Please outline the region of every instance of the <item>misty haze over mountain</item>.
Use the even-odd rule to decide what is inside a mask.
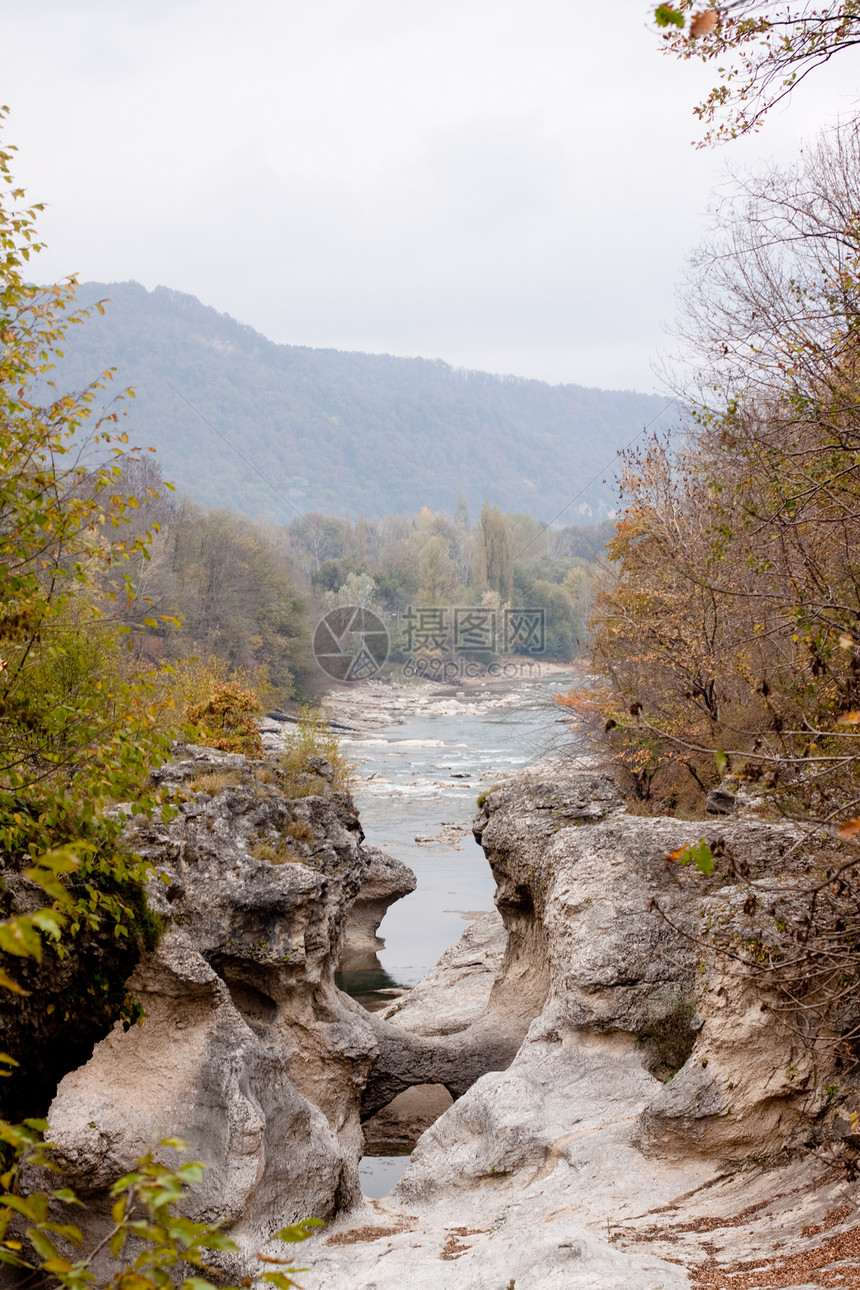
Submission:
[[[82,284],[77,297],[81,306],[109,297],[105,314],[69,331],[55,378],[59,388],[82,387],[107,366],[116,367],[114,389],[135,388],[122,427],[136,444],[156,447],[164,475],[198,502],[284,522],[308,511],[373,516],[428,507],[451,513],[461,490],[475,509],[486,499],[506,512],[521,511],[545,522],[586,523],[605,518],[616,506],[613,456],[651,421],[663,424],[673,417],[661,397],[628,391],[607,391],[454,369],[445,362],[280,345],[190,296],[161,286],[150,292],[136,283],[90,283]]]

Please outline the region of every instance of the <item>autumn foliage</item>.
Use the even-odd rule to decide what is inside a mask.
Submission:
[[[756,784],[779,810],[829,826],[856,814],[860,767],[860,397],[860,217],[860,140],[855,129],[832,136],[798,171],[744,192],[745,226],[738,232],[737,208],[695,263],[686,341],[695,359],[700,400],[693,408],[694,426],[679,433],[675,443],[653,439],[626,460],[622,481],[625,503],[609,551],[617,577],[599,596],[594,627],[594,663],[604,682],[602,695],[571,696],[564,701],[608,725],[607,737],[641,797],[653,796],[666,808],[701,806],[705,792],[727,775]]]
[[[764,817],[790,819],[797,828],[789,850],[760,856],[755,872],[736,872],[728,855],[705,857],[720,879],[749,883],[744,911],[760,911],[757,931],[731,923],[739,963],[773,975],[810,1042],[827,1033],[860,1034],[856,998],[860,967],[860,439],[860,141],[854,126],[834,134],[793,171],[748,181],[691,270],[691,297],[684,338],[693,373],[688,399],[692,424],[681,428],[674,442],[654,439],[627,457],[622,480],[624,503],[609,550],[616,577],[599,594],[593,626],[594,682],[560,699],[581,723],[598,728],[638,810],[705,818],[709,792],[718,786]]]
[[[760,128],[770,109],[787,98],[808,75],[827,65],[834,56],[860,43],[860,6],[856,0],[829,0],[817,4],[794,1],[776,5],[764,0],[728,0],[716,7],[701,4],[701,0],[675,0],[655,6],[653,13],[657,27],[661,29],[665,52],[684,60],[695,59],[714,66],[717,83],[695,110],[696,116],[709,127],[702,143],[721,142]]]

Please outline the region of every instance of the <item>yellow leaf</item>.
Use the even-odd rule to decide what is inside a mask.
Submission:
[[[148,1277],[134,1271],[129,1271],[122,1274],[117,1283],[118,1290],[156,1290],[155,1283]]]
[[[11,992],[23,996],[28,996],[30,992],[21,986],[0,967],[0,988],[8,989]]]

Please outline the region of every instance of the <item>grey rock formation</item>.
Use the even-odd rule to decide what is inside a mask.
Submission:
[[[746,1258],[748,1268],[798,1257],[797,1286],[806,1285],[802,1259],[832,1226],[842,1232],[855,1214],[847,1179],[824,1158],[784,1155],[802,1142],[822,1104],[821,1074],[800,1058],[794,1036],[753,982],[729,973],[702,972],[696,932],[740,893],[674,861],[670,854],[707,836],[745,865],[785,848],[793,834],[788,828],[741,819],[702,823],[626,816],[610,783],[594,773],[543,782],[512,781],[490,795],[475,825],[498,883],[497,902],[508,935],[502,965],[489,992],[451,967],[469,968],[464,941],[435,970],[437,1005],[427,982],[388,1019],[427,1041],[456,1016],[458,985],[469,1025],[448,1037],[466,1047],[494,1025],[497,1034],[529,1028],[510,1066],[479,1078],[421,1137],[406,1174],[391,1196],[345,1216],[311,1249],[307,1290],[399,1290],[403,1286],[452,1290],[675,1290],[718,1254],[721,1267]],[[478,993],[487,999],[487,1013],[476,1017]],[[783,1253],[774,1253],[775,1224]]]
[[[329,790],[290,802],[245,763],[188,749],[165,776],[188,793],[180,818],[168,825],[135,823],[137,845],[165,872],[152,894],[169,927],[156,953],[143,957],[131,981],[148,1014],[141,1028],[114,1031],[60,1087],[49,1118],[75,1184],[92,1193],[97,1218],[105,1184],[164,1132],[180,1132],[212,1167],[194,1200],[194,1214],[224,1219],[245,1252],[255,1251],[275,1227],[304,1215],[333,1216],[329,1228],[302,1250],[305,1290],[674,1290],[709,1260],[774,1260],[773,1231],[798,1255],[855,1214],[846,1179],[826,1157],[791,1157],[822,1113],[826,1067],[800,1052],[793,1029],[756,982],[726,968],[704,967],[697,934],[740,905],[742,890],[672,857],[704,836],[741,871],[788,847],[792,829],[741,817],[696,822],[628,816],[612,783],[596,772],[509,781],[489,794],[474,827],[496,878],[498,914],[477,919],[426,980],[384,1014],[369,1014],[332,985],[348,909],[375,863],[365,905],[377,906],[400,876],[366,851],[350,799]],[[385,1202],[362,1202],[356,1185],[362,1118],[377,1141],[402,1142],[427,1124],[400,1185]],[[214,795],[193,791],[202,776],[235,776]]]
[[[342,971],[364,970],[377,965],[376,953],[385,944],[376,934],[384,916],[391,904],[414,891],[416,886],[416,879],[412,870],[405,864],[378,848],[365,846],[363,850],[367,865],[358,891],[347,916],[340,966]]]
[[[738,803],[736,794],[723,784],[710,790],[707,795],[706,802],[706,809],[709,814],[720,815],[730,815],[736,811]]]
[[[397,1018],[387,1022],[377,1014],[368,1014],[367,1021],[376,1041],[376,1057],[362,1096],[362,1118],[367,1119],[374,1116],[405,1090],[417,1085],[441,1085],[457,1100],[485,1073],[506,1069],[515,1056],[524,1036],[524,1028],[506,1016],[502,1020],[489,1016],[458,1034],[451,1036],[421,1036],[396,1025]]]
[[[161,771],[161,781],[186,789],[177,819],[165,824],[137,819],[130,826],[132,844],[156,866],[149,899],[167,924],[158,949],[142,958],[129,983],[146,1014],[142,1024],[126,1031],[119,1025],[96,1047],[91,1060],[63,1080],[49,1112],[52,1132],[71,1183],[92,1197],[96,1222],[106,1186],[163,1137],[180,1135],[209,1167],[191,1202],[192,1216],[223,1221],[243,1250],[250,1253],[278,1226],[312,1214],[325,1217],[358,1199],[359,1103],[377,1049],[373,1031],[332,983],[345,916],[369,866],[352,800],[337,791],[288,801],[280,792],[273,769],[209,750],[184,749],[180,760]]]
[[[529,1036],[575,1040],[583,1034],[620,1033],[634,1038],[644,1067],[667,1082],[654,1085],[642,1118],[641,1144],[653,1151],[712,1154],[723,1159],[774,1155],[791,1144],[812,1110],[813,1063],[761,984],[735,971],[704,972],[697,935],[729,908],[740,905],[747,892],[674,863],[671,854],[706,837],[740,869],[753,872],[763,858],[780,854],[798,836],[792,827],[746,819],[700,822],[630,816],[612,807],[612,788],[593,774],[546,784],[512,784],[491,795],[475,825],[498,882],[497,903],[510,933],[505,963],[490,1002],[490,1009],[518,960],[523,979],[547,976],[551,989]]]
[[[380,1013],[380,1017],[417,1035],[430,1036],[454,1035],[481,1021],[488,1010],[491,994],[503,962],[507,943],[507,933],[500,915],[494,912],[477,916],[464,932],[460,940],[444,952],[437,965],[399,1001]]]
[[[379,1021],[392,1023],[377,1034],[380,1054],[364,1096],[365,1115],[379,1104],[383,1106],[364,1121],[365,1145],[374,1154],[385,1154],[385,1147],[401,1150],[414,1145],[421,1134],[450,1106],[453,1099],[489,1070],[507,1067],[525,1036],[522,1024],[506,1025],[503,1017],[488,1014],[489,997],[503,960],[507,937],[502,920],[496,912],[477,916],[458,942],[445,952],[437,965],[411,990],[377,1016]],[[391,1075],[411,1075],[432,1069],[442,1083],[413,1083],[385,1104],[397,1082]]]

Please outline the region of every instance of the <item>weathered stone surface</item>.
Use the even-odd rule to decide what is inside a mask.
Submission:
[[[511,782],[490,795],[476,826],[498,884],[497,902],[508,934],[504,959],[482,1017],[473,1017],[474,982],[444,968],[463,961],[463,942],[436,968],[437,1007],[427,983],[388,1018],[392,1025],[426,1040],[455,1017],[458,985],[472,1024],[447,1036],[448,1044],[476,1045],[479,1035],[532,1024],[511,1065],[478,1080],[422,1135],[404,1178],[389,1198],[344,1215],[311,1251],[307,1290],[397,1290],[404,1285],[452,1290],[537,1290],[574,1287],[662,1290],[690,1285],[689,1273],[719,1253],[720,1264],[773,1259],[775,1223],[784,1253],[803,1255],[832,1227],[840,1231],[853,1220],[846,1176],[818,1157],[785,1158],[786,1148],[801,1146],[822,1096],[811,1067],[799,1060],[792,1034],[750,982],[701,973],[695,933],[716,909],[740,898],[736,890],[666,857],[706,836],[749,866],[789,844],[791,829],[742,819],[700,823],[626,816],[611,785],[597,775],[585,774],[543,783]]]
[[[697,876],[665,862],[665,853],[686,840],[690,827],[673,821],[640,820],[617,813],[618,790],[602,776],[588,773],[553,782],[513,783],[490,795],[474,826],[497,880],[496,902],[509,935],[506,956],[490,1002],[491,1009],[505,1003],[535,1017],[543,1010],[543,1025],[550,1030],[588,1027],[645,1034],[657,1018],[675,1010],[679,991],[693,990],[695,953],[688,939],[652,910],[655,901],[684,928]]]
[[[490,1071],[505,1070],[520,1047],[524,1032],[506,1019],[500,1026],[496,1018],[488,1017],[455,1035],[425,1037],[395,1025],[397,1018],[387,1022],[377,1014],[367,1014],[367,1022],[375,1037],[377,1054],[362,1097],[362,1118],[373,1116],[406,1089],[416,1085],[439,1084],[445,1087],[454,1099],[459,1098],[483,1075]]]
[[[500,915],[493,912],[480,915],[472,921],[458,942],[446,950],[435,967],[401,999],[379,1014],[383,1020],[389,1020],[417,1035],[430,1036],[455,1035],[482,1020],[488,1009],[492,991],[503,962],[507,941],[507,934]]]
[[[491,1011],[518,959],[523,979],[544,972],[552,984],[538,1024],[542,1033],[564,1036],[585,1030],[620,1031],[636,1037],[645,1066],[665,1077],[678,1062],[666,1062],[662,1051],[687,1034],[686,1061],[670,1083],[657,1085],[643,1120],[643,1140],[652,1150],[703,1151],[727,1158],[777,1154],[809,1116],[812,1064],[761,985],[733,972],[701,975],[696,937],[702,928],[747,894],[666,858],[705,835],[739,867],[753,870],[788,847],[797,837],[794,828],[746,819],[699,822],[633,817],[615,810],[587,827],[577,825],[586,815],[597,816],[610,804],[612,792],[591,775],[545,785],[511,785],[491,795],[475,825],[498,881],[497,901],[509,931],[508,952],[490,1003]]]
[[[690,1059],[651,1101],[642,1118],[640,1143],[644,1149],[665,1154],[706,1151],[731,1160],[771,1158],[782,1148],[802,1143],[827,1103],[822,1091],[828,1083],[834,1054],[825,1047],[814,1049],[803,1043],[794,1018],[787,1014],[764,980],[709,960],[696,978],[697,1010],[702,1025]],[[717,920],[732,908],[736,928],[748,923],[750,940],[755,933],[751,918],[744,921],[740,907],[747,891],[726,887],[705,898],[700,905],[700,925]],[[746,830],[732,829],[732,844],[736,849]],[[764,830],[759,835],[762,847],[770,841]]]
[[[726,815],[734,813],[737,809],[738,801],[736,794],[726,787],[721,785],[714,788],[707,794],[706,803],[706,809],[709,814]]]
[[[360,887],[349,911],[345,928],[341,960],[341,971],[353,971],[377,965],[375,957],[384,944],[376,934],[384,916],[391,904],[414,891],[416,886],[415,874],[408,866],[379,848],[364,846],[363,851],[367,865]]]
[[[125,1031],[118,1024],[86,1064],[62,1081],[48,1117],[71,1183],[92,1196],[96,1223],[107,1185],[164,1136],[182,1136],[209,1167],[189,1206],[192,1215],[223,1221],[245,1252],[253,1252],[273,1229],[312,1213],[323,1217],[357,1200],[361,1135],[358,1103],[377,1049],[373,1031],[332,983],[346,912],[368,868],[360,826],[350,798],[339,792],[287,801],[270,775],[264,783],[245,759],[184,748],[180,764],[166,768],[161,781],[189,786],[200,777],[228,771],[239,780],[215,793],[192,792],[170,824],[135,820],[130,827],[133,845],[164,874],[150,880],[151,901],[168,925],[158,949],[142,958],[129,984],[147,1014],[141,1025]],[[265,856],[286,854],[293,858],[277,864]]]
[[[419,984],[374,1018],[379,1054],[363,1098],[365,1144],[374,1151],[384,1142],[401,1147],[414,1142],[462,1092],[489,1070],[503,1069],[513,1059],[526,1030],[517,1018],[512,1027],[506,1017],[487,1014],[490,994],[504,954],[507,935],[498,913],[480,915]],[[421,1073],[438,1082],[421,1083]]]
[[[88,1065],[64,1080],[49,1118],[76,1182],[98,1190],[164,1129],[181,1132],[213,1167],[195,1201],[197,1213],[224,1218],[245,1251],[259,1248],[269,1230],[310,1212],[335,1215],[329,1228],[302,1250],[306,1290],[653,1290],[677,1290],[707,1261],[772,1260],[775,1230],[788,1249],[802,1252],[850,1222],[849,1183],[825,1158],[792,1157],[822,1106],[821,1072],[799,1054],[792,1031],[753,981],[701,967],[696,932],[740,900],[740,891],[668,857],[705,836],[750,869],[791,842],[791,829],[739,817],[698,823],[628,816],[612,783],[595,772],[513,781],[490,793],[474,826],[496,877],[498,914],[475,921],[427,979],[384,1015],[367,1013],[331,985],[345,914],[367,870],[361,832],[347,798],[331,793],[290,803],[234,766],[240,782],[212,796],[195,795],[172,826],[138,825],[138,840],[169,873],[154,897],[171,925],[157,952],[141,962],[132,981],[148,1012],[143,1026],[100,1043]],[[428,1084],[456,1099],[423,1134],[399,1188],[382,1203],[358,1198],[359,1116],[388,1132],[407,1121],[410,1100],[426,1098]],[[276,852],[287,831],[300,863],[272,864],[253,855],[262,842]],[[177,784],[194,782],[195,772],[175,771]]]

